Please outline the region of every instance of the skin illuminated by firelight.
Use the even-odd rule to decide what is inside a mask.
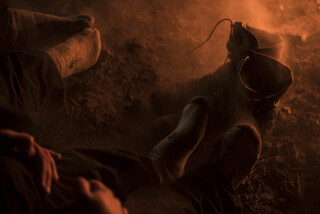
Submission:
[[[84,178],[79,178],[78,181],[79,181],[80,189],[81,193],[85,196],[89,205],[92,209],[92,212],[98,214],[128,214],[128,210],[122,206],[122,205],[119,199],[115,197],[112,191],[101,182],[97,180],[91,180],[89,181]]]

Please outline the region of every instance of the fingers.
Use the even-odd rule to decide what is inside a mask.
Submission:
[[[39,183],[43,190],[49,195],[51,191],[52,181],[57,182],[59,178],[55,160],[61,159],[61,154],[48,149],[43,148],[39,145],[35,141],[34,137],[26,133],[21,133],[8,129],[0,129],[0,139],[5,145],[9,152],[14,153],[18,155],[22,155],[24,157],[32,158],[35,162]]]
[[[62,156],[61,154],[52,150],[44,148],[41,149],[48,151],[47,152],[54,158],[52,159],[59,160],[60,160]]]
[[[57,182],[59,178],[57,169],[56,164],[52,156],[51,155],[51,151],[43,148],[36,144],[35,146],[36,152],[35,156],[36,162],[38,166],[38,178],[43,189],[49,195],[51,191],[52,181]]]
[[[62,156],[61,154],[48,149],[46,149],[51,155],[55,160],[60,160]]]
[[[122,207],[122,213],[124,214],[128,214],[128,210],[124,207]]]
[[[46,150],[46,151],[50,164],[51,173],[52,177],[52,181],[57,182],[59,178],[58,175],[56,164],[51,154],[51,153]]]
[[[50,181],[49,180],[51,176],[51,169],[50,171],[51,166],[50,162],[48,160],[47,156],[41,148],[40,146],[36,146],[36,150],[35,159],[37,167],[38,175],[38,179],[43,190],[48,194],[50,193],[51,185]]]
[[[48,195],[49,194],[51,193],[52,179],[52,171],[50,169],[50,164],[48,161],[47,165],[48,169],[46,169],[45,184],[45,191]]]
[[[123,207],[121,202],[118,198],[114,196],[113,192],[101,182],[97,180],[92,180],[88,181],[87,179],[80,177],[78,179],[79,188],[81,192],[85,197],[88,200],[90,209],[95,213],[97,213],[93,211],[96,210],[98,214],[99,213],[115,213],[128,214],[128,210],[124,207]]]
[[[33,155],[34,155],[35,151],[34,145],[35,143],[34,137],[26,133],[21,133],[13,131],[13,130],[6,129],[4,130],[0,130],[1,137],[3,138],[4,143],[8,144],[8,148],[11,148],[11,152],[15,153],[19,153],[23,155],[25,155],[29,157]]]
[[[16,141],[17,143],[21,143],[17,147],[22,149],[18,149],[18,151],[27,156],[30,157],[34,155],[36,151],[34,146],[36,143],[34,137],[26,133],[21,133],[20,137],[20,141]],[[18,136],[17,137],[18,139]]]
[[[89,181],[84,178],[80,177],[78,179],[79,188],[81,193],[86,196],[89,197],[91,196],[91,190]]]
[[[48,149],[45,149],[43,148],[46,152],[49,158],[51,163],[52,177],[54,182],[57,182],[59,179],[58,173],[56,165],[55,160],[60,160],[61,158],[61,154]]]
[[[19,153],[25,155],[29,157],[30,157],[36,154],[35,144],[37,144],[33,136],[27,133],[22,133],[18,132],[8,129],[0,129],[0,133],[2,141],[10,141],[6,143],[10,144],[10,146],[13,152]],[[61,159],[61,154],[48,149],[41,148],[48,151],[54,159]]]
[[[58,182],[59,179],[58,172],[56,165],[56,164],[53,158],[51,156],[51,167],[52,171],[53,179],[54,182]]]
[[[86,195],[90,195],[99,191],[101,191],[109,193],[111,195],[113,195],[113,191],[108,188],[101,182],[97,180],[92,180],[88,181],[88,180],[82,177],[79,177],[78,180],[78,184],[79,182],[81,192],[85,194]]]
[[[61,154],[48,149],[46,149],[41,147],[41,148],[43,151],[45,155],[48,159],[49,163],[50,161],[50,166],[52,173],[51,171],[53,181],[57,182],[59,179],[58,173],[55,161],[54,159],[61,159]]]
[[[90,182],[91,186],[91,190],[92,192],[101,191],[109,192],[113,194],[111,190],[106,187],[103,183],[97,180],[91,180]]]

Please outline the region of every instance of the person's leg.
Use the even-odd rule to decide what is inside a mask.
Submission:
[[[94,149],[80,149],[66,153],[62,155],[62,160],[57,163],[60,174],[61,182],[61,189],[66,189],[65,192],[71,192],[71,196],[73,189],[67,187],[71,186],[77,176],[81,176],[90,179],[96,179],[100,180],[113,191],[118,198],[124,200],[127,194],[139,188],[150,185],[155,185],[161,182],[171,180],[180,176],[183,171],[186,161],[203,136],[208,114],[207,100],[202,97],[197,97],[189,102],[185,107],[179,124],[175,130],[155,147],[151,153],[146,156],[141,156],[122,150],[108,150],[106,151]],[[64,161],[65,157],[69,161]],[[62,184],[67,182],[67,185]]]
[[[36,51],[47,54],[50,56],[56,65],[62,78],[64,78],[70,75],[87,69],[96,63],[101,49],[100,32],[96,29],[90,28],[93,24],[93,17],[81,15],[70,17],[62,17],[25,10],[8,8],[4,2],[0,1],[0,28],[0,50],[19,50]]]
[[[2,13],[1,16],[2,30],[0,38],[0,49],[31,50],[40,50],[61,42],[75,34],[79,33],[84,29],[92,26],[94,21],[92,16],[79,15],[70,17],[62,17],[36,12],[19,9],[8,8],[4,2],[0,2],[0,9]]]
[[[12,128],[19,127],[19,131],[29,131],[21,129],[21,126],[30,128],[30,124],[24,125],[26,121],[33,123],[33,125],[48,124],[52,121],[56,121],[63,106],[63,90],[62,79],[68,76],[85,70],[95,64],[100,53],[101,48],[100,35],[98,30],[93,28],[87,28],[76,35],[44,51],[40,52],[10,51],[0,51],[0,115],[3,120],[0,127],[5,128]]]
[[[40,53],[14,52],[0,52],[0,115],[2,119],[0,124],[0,128],[10,128],[19,131],[30,132],[28,133],[33,134],[29,128],[39,128],[38,125],[48,125],[57,120],[63,106],[64,94],[62,80],[56,66],[48,54]]]
[[[83,149],[78,149],[62,153],[62,159],[56,162],[59,174],[59,182],[52,185],[51,195],[43,200],[48,206],[44,207],[46,211],[52,211],[56,208],[68,204],[67,209],[76,209],[77,205],[73,200],[79,197],[79,193],[75,191],[77,179],[80,176],[89,180],[94,179],[99,180],[112,190],[115,196],[124,202],[129,193],[146,186],[150,186],[160,184],[164,179],[160,180],[160,177],[168,179],[168,174],[172,175],[172,178],[176,178],[183,170],[185,162],[192,151],[200,141],[204,131],[208,115],[208,104],[206,98],[198,97],[189,102],[185,107],[181,120],[178,126],[169,136],[159,143],[149,155],[140,156],[126,151],[120,150]],[[159,165],[155,166],[153,161],[162,162],[161,166],[165,171],[159,171]]]
[[[243,124],[245,125],[238,125],[229,130],[226,135],[224,135],[219,145],[219,152],[216,158],[209,163],[216,165],[221,172],[225,175],[231,183],[235,189],[248,175],[254,166],[258,159],[260,155],[261,149],[261,138],[259,132],[252,126]]]
[[[63,18],[35,12],[11,9],[2,1],[0,1],[0,79],[0,115],[2,119],[0,127],[5,128],[14,128],[21,131],[30,131],[33,133],[29,128],[35,125],[47,125],[53,121],[56,121],[63,106],[63,87],[61,79],[78,72],[83,71],[95,64],[100,53],[101,47],[100,35],[98,30],[93,28],[85,28],[93,25],[93,20],[91,17],[81,16],[69,18]],[[16,35],[20,35],[21,38],[30,38],[34,39],[34,43],[25,42],[17,39]],[[6,50],[8,49],[17,48],[17,44],[19,49],[33,49],[28,51]],[[38,51],[37,44],[42,45]],[[45,46],[40,43],[48,42]],[[54,30],[48,33],[47,29]]]
[[[234,188],[246,177],[257,160],[260,150],[260,138],[255,128],[247,125],[238,125],[229,130],[226,135],[222,138],[217,157],[213,157],[204,165],[186,174],[179,179],[173,182],[145,188],[136,191],[130,194],[125,204],[131,214],[140,213],[177,213],[211,213],[241,213],[241,206]]]
[[[51,58],[54,62],[57,67],[60,74],[63,79],[71,75],[85,70],[89,68],[94,65],[97,61],[100,54],[101,48],[101,43],[100,34],[98,30],[94,28],[86,28],[81,32],[63,42],[49,48],[45,51]]]
[[[209,103],[207,98],[198,96],[198,97],[192,98],[184,108],[179,122],[177,126],[171,133],[155,146],[148,156],[151,158],[156,168],[161,175],[161,179],[164,181],[168,181],[176,179],[183,175],[185,166],[188,159],[199,143],[202,139],[205,132],[208,118],[209,114]]]

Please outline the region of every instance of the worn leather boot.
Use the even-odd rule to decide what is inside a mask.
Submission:
[[[250,108],[252,112],[252,116],[257,120],[260,125],[260,128],[264,129],[268,127],[268,122],[272,120],[276,104],[281,96],[286,92],[293,82],[293,77],[290,69],[282,63],[278,61],[281,57],[283,46],[283,41],[279,35],[270,33],[262,30],[250,27],[237,21],[234,25],[227,43],[228,55],[230,61],[234,66],[234,75],[238,78],[239,90],[242,90],[248,100],[248,108]]]

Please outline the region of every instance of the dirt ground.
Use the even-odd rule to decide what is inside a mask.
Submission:
[[[61,15],[73,15],[79,13],[85,13],[95,16],[97,26],[101,32],[104,47],[98,63],[91,69],[66,80],[66,107],[59,125],[41,136],[40,141],[44,144],[61,150],[81,146],[106,148],[110,147],[125,148],[133,152],[144,153],[150,149],[155,142],[138,141],[134,136],[142,135],[147,130],[137,127],[143,115],[149,115],[145,111],[148,105],[150,94],[162,87],[178,81],[200,76],[215,70],[224,61],[226,54],[225,44],[228,38],[229,27],[225,24],[217,30],[216,36],[207,45],[190,56],[184,54],[205,39],[212,27],[220,18],[229,17],[236,21],[244,21],[256,27],[269,29],[274,25],[285,35],[286,47],[283,60],[292,69],[295,81],[291,88],[280,101],[273,128],[269,131],[263,142],[262,154],[258,163],[248,178],[238,189],[246,213],[318,213],[320,208],[320,93],[320,9],[320,2],[315,0],[291,1],[270,0],[256,1],[245,1],[241,5],[236,1],[209,1],[181,0],[173,1],[165,0],[153,1],[141,0],[137,1],[95,0],[60,0],[52,1],[30,0],[8,0],[10,7],[17,7]],[[250,12],[239,12],[242,7]]]

